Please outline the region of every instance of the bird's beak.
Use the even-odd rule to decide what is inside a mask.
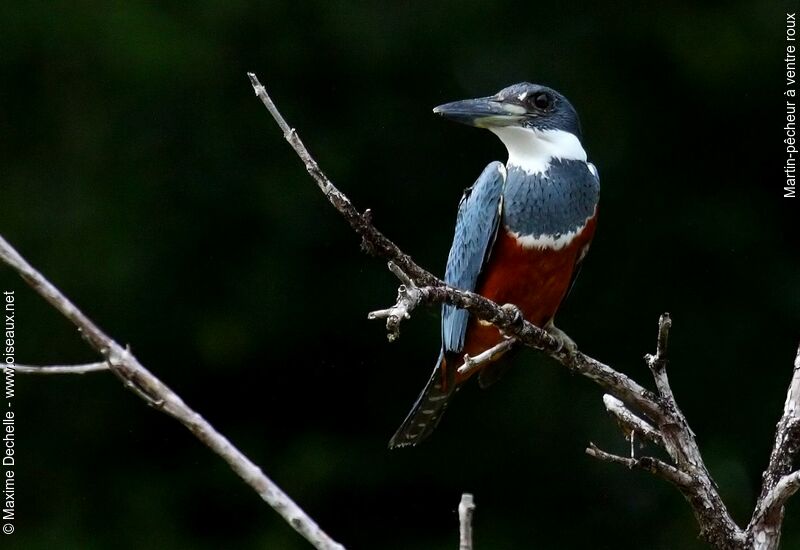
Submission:
[[[487,97],[483,98],[472,99],[453,102],[434,107],[433,112],[451,120],[476,127],[485,128],[507,126],[514,125],[525,118],[527,112],[525,108],[521,106],[505,102],[496,97]]]

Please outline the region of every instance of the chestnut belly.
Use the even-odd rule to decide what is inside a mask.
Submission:
[[[596,227],[596,218],[592,217],[580,232],[566,245],[559,249],[523,247],[515,237],[504,228],[500,228],[490,259],[477,289],[478,293],[500,304],[510,303],[519,306],[526,320],[542,328],[552,320],[569,289],[578,259],[591,241]],[[466,334],[464,353],[474,356],[500,342],[502,336],[495,327],[470,319]]]

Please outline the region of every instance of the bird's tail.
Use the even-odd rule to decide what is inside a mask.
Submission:
[[[455,392],[456,386],[453,379],[443,386],[443,369],[446,359],[442,350],[430,379],[422,391],[410,412],[388,444],[390,449],[416,445],[425,439],[434,431],[442,416],[450,399]]]

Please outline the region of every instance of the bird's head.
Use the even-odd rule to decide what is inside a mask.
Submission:
[[[454,121],[473,126],[490,129],[504,127],[517,127],[540,130],[561,130],[571,133],[580,139],[580,125],[578,115],[568,100],[558,92],[545,86],[523,82],[505,88],[491,96],[481,98],[456,101],[435,107],[433,112]]]
[[[519,166],[530,172],[544,171],[551,158],[574,159],[586,160],[586,155],[580,143],[581,133],[578,115],[568,100],[555,90],[541,85],[523,82],[505,88],[491,96],[447,103],[434,108],[434,113],[460,123],[487,129],[499,136],[509,150],[509,164]]]

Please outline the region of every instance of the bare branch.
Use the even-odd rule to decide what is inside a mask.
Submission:
[[[625,466],[630,469],[637,469],[649,472],[666,480],[684,490],[692,486],[693,481],[691,477],[673,466],[653,457],[628,458],[606,452],[598,448],[594,443],[590,443],[585,452],[590,456],[599,460],[619,464]]]
[[[472,520],[475,508],[474,498],[472,494],[468,493],[463,493],[458,509],[460,524],[460,539],[459,550],[473,550]]]
[[[76,374],[80,375],[88,373],[110,370],[107,362],[97,362],[88,364],[74,365],[61,365],[33,366],[16,364],[13,368],[15,372],[25,374],[45,375],[68,374]],[[2,369],[5,370],[6,366],[2,366]]]
[[[390,261],[388,265],[389,270],[399,278],[403,284],[398,289],[398,293],[396,304],[390,308],[368,312],[368,319],[372,320],[379,319],[386,319],[387,337],[390,342],[396,341],[400,334],[400,322],[411,317],[410,313],[417,307],[423,297],[422,292],[411,279],[394,262]]]
[[[526,321],[515,307],[503,307],[477,294],[447,287],[442,281],[417,265],[372,225],[371,218],[358,212],[346,196],[333,185],[301,142],[296,131],[287,124],[255,75],[249,74],[256,93],[276,119],[286,138],[295,150],[322,191],[362,238],[363,248],[394,263],[418,287],[414,292],[407,283],[400,290],[395,307],[371,313],[371,318],[386,318],[390,337],[396,337],[398,323],[408,317],[409,312],[420,303],[448,304],[467,310],[476,318],[493,324],[503,333],[527,346],[543,351],[571,370],[589,378],[598,384],[608,393],[619,399],[631,409],[641,413],[661,430],[675,422],[675,415],[665,409],[657,396],[625,375],[598,361],[575,350],[562,350],[559,342],[548,333]],[[720,517],[725,527],[719,530],[738,535],[737,528],[730,518],[701,462],[697,466],[705,475],[709,482],[700,486],[711,491],[696,500],[698,506],[711,511],[702,516],[701,528]],[[692,463],[699,455],[692,438],[685,453],[678,441],[664,437],[668,451],[682,459],[688,457]],[[662,373],[664,369],[669,318],[665,316],[661,323],[656,365]],[[679,465],[687,460],[678,460]]]
[[[775,549],[779,545],[784,513],[783,504],[797,489],[797,472],[790,474],[800,451],[800,346],[795,356],[793,373],[785,401],[783,413],[777,425],[775,439],[768,466],[763,475],[762,489],[752,518],[748,527],[748,540],[752,541],[754,549]]]
[[[622,401],[609,394],[605,394],[603,397],[604,404],[607,410],[633,439],[633,433],[638,433],[659,447],[663,447],[664,443],[660,433],[648,423],[627,409]]]
[[[379,319],[386,319],[387,337],[390,342],[395,341],[399,337],[401,321],[411,317],[410,313],[419,304],[421,295],[419,288],[414,285],[409,286],[405,285],[401,285],[398,290],[398,294],[397,301],[395,305],[387,309],[378,310],[368,313],[368,319],[372,320]]]
[[[397,266],[393,261],[389,261],[387,265],[388,269],[401,281],[401,283],[407,286],[414,286],[415,284],[411,278],[403,272],[401,268]]]
[[[667,352],[668,338],[671,320],[667,313],[660,317],[656,354],[645,357],[655,380],[659,395],[655,399],[660,415],[652,416],[652,424],[637,416],[625,406],[630,404],[605,395],[604,402],[607,408],[631,435],[638,432],[665,449],[672,461],[673,466],[649,457],[637,458],[625,458],[603,452],[591,445],[587,452],[593,456],[608,461],[620,463],[648,471],[669,480],[677,486],[691,506],[701,530],[701,537],[718,548],[742,549],[746,534],[734,521],[719,495],[717,487],[705,465],[694,435],[676,402],[667,377]]]
[[[75,325],[93,349],[105,358],[112,372],[124,380],[127,387],[146,399],[148,403],[176,419],[189,429],[199,440],[227,462],[229,466],[296,530],[318,549],[340,550],[344,547],[332,540],[300,507],[224,436],[218,432],[200,415],[185,404],[181,398],[143,366],[132,354],[109,337],[52,284],[26,261],[4,238],[0,236],[0,260],[11,267],[41,296]]]
[[[781,478],[758,502],[754,513],[751,531],[752,544],[754,549],[770,549],[777,548],[779,544],[785,503],[800,487],[800,471],[796,471]]]
[[[626,375],[615,370],[609,366],[580,352],[573,354],[568,352],[552,356],[569,369],[589,378],[596,383],[605,391],[623,401],[626,405],[643,413],[652,421],[656,422],[664,420],[664,414],[660,406],[657,402],[657,397],[649,390],[640,385]]]
[[[796,354],[792,379],[788,390],[783,413],[776,430],[775,443],[765,475],[774,487],[778,480],[790,472],[800,450],[800,346]]]
[[[448,287],[443,281],[418,265],[407,255],[373,226],[370,212],[360,213],[343,193],[335,187],[312,157],[294,129],[284,119],[254,73],[247,73],[256,94],[261,99],[280,127],[286,139],[303,162],[308,172],[331,203],[342,215],[362,238],[362,246],[366,251],[391,261],[419,287],[420,293],[419,304],[439,304],[446,303],[468,311],[476,318],[493,324],[505,334],[532,348],[542,350],[572,371],[579,373],[593,380],[610,393],[654,420],[663,418],[662,411],[656,402],[655,395],[625,375],[577,351],[562,350],[560,342],[545,331],[524,320],[516,307],[504,307],[478,294]],[[409,311],[407,304],[399,303],[393,308],[373,312],[373,318],[382,318],[402,320]]]
[[[288,125],[254,74],[248,73],[254,89],[278,123],[283,133],[325,195],[362,239],[362,249],[394,262],[408,279],[401,288],[395,306],[372,313],[370,318],[386,318],[390,339],[397,336],[398,324],[409,315],[411,310],[421,304],[449,304],[468,311],[474,318],[493,324],[505,335],[529,347],[543,351],[569,369],[592,380],[619,401],[606,401],[609,411],[633,433],[639,432],[666,450],[675,465],[649,457],[627,459],[606,453],[592,446],[586,451],[599,458],[650,471],[673,482],[682,492],[692,507],[701,529],[701,537],[719,548],[744,549],[746,534],[731,518],[703,461],[695,436],[677,405],[666,372],[668,339],[671,320],[668,314],[661,316],[655,355],[648,355],[646,359],[654,377],[657,393],[653,393],[618,371],[576,350],[562,349],[559,342],[548,333],[524,320],[515,306],[502,306],[474,293],[450,288],[441,280],[419,266],[372,225],[370,211],[360,213],[328,179],[300,140],[295,130]],[[786,412],[779,426],[779,434],[768,472],[771,482],[765,484],[761,499],[781,481],[773,473],[785,474],[800,445],[800,380],[795,380],[787,400]],[[475,359],[467,359],[466,370]]]
[[[464,355],[464,363],[456,370],[460,374],[465,375],[490,363],[496,361],[499,357],[503,355],[513,347],[516,342],[515,338],[506,338],[496,345],[473,357],[471,357],[467,354]]]
[[[645,358],[655,380],[659,394],[668,401],[674,403],[674,399],[666,372],[667,362],[667,350],[669,331],[671,327],[672,323],[669,313],[665,313],[660,316],[657,343],[657,350],[655,355],[647,354]]]
[[[495,325],[504,334],[529,347],[543,351],[555,359],[570,370],[591,379],[609,393],[620,399],[631,407],[643,413],[653,420],[664,420],[664,415],[654,393],[640,385],[626,375],[580,352],[561,349],[561,344],[547,332],[523,319],[518,308],[510,304],[500,305],[476,293],[455,289],[446,285],[434,277],[441,286],[418,287],[418,301],[412,306],[402,300],[410,296],[401,296],[393,308],[373,312],[370,318],[383,318],[393,312],[397,315],[398,320],[403,320],[402,313],[409,312],[419,305],[441,304],[446,303],[468,311],[477,318]]]
[[[370,210],[361,213],[355,208],[347,197],[333,185],[310,154],[295,130],[288,125],[254,73],[247,73],[256,95],[260,98],[281,129],[285,138],[293,148],[304,164],[308,172],[331,203],[344,217],[355,231],[362,239],[362,249],[371,254],[393,260],[402,270],[413,278],[417,285],[440,285],[441,281],[418,266],[392,242],[372,225]]]

